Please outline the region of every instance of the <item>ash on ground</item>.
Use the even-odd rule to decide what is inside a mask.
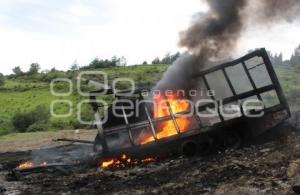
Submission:
[[[100,166],[94,166],[78,171],[74,168],[74,170],[69,172],[45,172],[33,173],[14,180],[9,175],[9,170],[15,166],[21,160],[29,158],[31,152],[6,153],[0,154],[0,194],[114,194],[215,194],[219,195],[232,194],[293,194],[297,190],[300,173],[300,132],[292,129],[288,126],[281,126],[270,131],[258,138],[246,144],[241,149],[235,150],[217,151],[207,156],[199,156],[191,158],[178,157],[148,164],[142,164],[121,169],[101,169]],[[67,146],[69,151],[73,146]]]

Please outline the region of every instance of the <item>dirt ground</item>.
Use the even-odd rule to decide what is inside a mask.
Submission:
[[[54,143],[53,140],[61,138],[76,139],[88,140],[93,141],[97,133],[97,130],[62,130],[64,131],[48,132],[43,132],[23,133],[19,133],[11,134],[4,136],[0,137],[0,153],[8,152],[25,151],[40,149],[42,148],[52,146],[50,147],[58,146],[63,144],[65,143],[60,142]]]
[[[140,164],[132,167],[111,169],[103,169],[96,165],[89,164],[89,166],[77,166],[62,170],[57,170],[43,171],[19,177],[11,173],[11,169],[15,168],[19,163],[32,159],[34,155],[41,156],[48,156],[52,153],[62,158],[68,156],[73,161],[79,160],[90,155],[88,153],[92,151],[91,146],[74,144],[54,146],[48,149],[36,149],[31,151],[11,152],[0,153],[0,194],[116,194],[212,194],[221,195],[234,194],[238,195],[267,194],[294,194],[292,187],[300,173],[300,132],[293,130],[287,126],[282,126],[265,134],[253,141],[248,141],[242,149],[234,150],[216,151],[206,156],[199,156],[191,158],[175,157],[147,164]]]

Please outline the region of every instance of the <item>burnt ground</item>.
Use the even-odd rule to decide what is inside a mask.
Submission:
[[[121,169],[108,169],[104,170],[96,166],[82,167],[73,167],[69,170],[59,171],[60,170],[42,171],[17,178],[9,172],[21,162],[32,159],[32,153],[37,153],[48,154],[54,151],[62,156],[66,156],[70,153],[76,154],[79,159],[88,154],[75,152],[82,146],[76,144],[57,147],[42,151],[33,151],[9,153],[4,153],[0,154],[0,194],[115,194],[219,194],[217,195],[229,194],[294,194],[292,188],[295,179],[300,172],[300,132],[293,130],[287,126],[283,126],[272,130],[253,141],[249,141],[242,149],[234,150],[218,151],[203,157],[200,156],[191,158],[177,157],[147,164],[141,164],[133,167],[129,167]]]

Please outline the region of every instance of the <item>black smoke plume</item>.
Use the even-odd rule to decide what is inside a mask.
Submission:
[[[190,76],[210,65],[212,60],[221,60],[230,58],[236,48],[238,41],[249,26],[258,25],[267,26],[277,24],[280,22],[286,21],[291,22],[299,18],[300,12],[300,0],[201,0],[209,5],[209,11],[205,13],[199,13],[195,15],[189,28],[186,30],[180,33],[180,38],[179,45],[187,49],[189,51],[185,54],[172,65],[169,68],[164,75],[161,81],[157,83],[155,89],[164,90],[168,89],[172,90],[183,89],[188,90],[194,86]]]
[[[235,44],[240,35],[242,28],[242,20],[241,13],[242,9],[246,6],[246,0],[210,0],[206,2],[209,4],[210,10],[207,14],[199,14],[195,17],[192,25],[185,31],[180,33],[180,45],[187,48],[196,55],[205,55],[209,57],[218,57],[221,53],[226,52],[230,52],[232,48]]]

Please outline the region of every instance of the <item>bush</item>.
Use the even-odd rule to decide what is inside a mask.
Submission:
[[[45,123],[42,121],[41,122],[37,122],[31,125],[27,128],[27,132],[32,132],[43,131],[47,131],[49,129],[49,125]]]
[[[59,78],[65,78],[67,77],[65,73],[61,71],[51,70],[53,71],[51,71],[47,73],[42,75],[40,79],[41,79],[42,82],[46,82],[49,83],[53,80]]]
[[[120,65],[126,65],[126,59],[123,57],[119,58],[115,56],[110,59],[112,60],[107,59],[103,60],[103,59],[96,58],[87,66],[81,68],[81,70],[90,69],[106,68],[110,67],[114,67]]]
[[[67,121],[59,120],[51,120],[50,122],[52,127],[55,129],[63,129],[67,127],[68,127],[68,122]]]
[[[70,120],[69,123],[70,128],[77,129],[84,129],[89,128],[89,125],[85,125],[80,123],[79,121],[75,119],[76,120]]]
[[[290,100],[294,100],[298,98],[300,98],[300,89],[293,89],[289,92],[288,96]]]
[[[22,132],[26,132],[27,128],[34,123],[34,121],[31,115],[32,114],[26,113],[17,113],[12,119],[13,126],[14,126],[17,131]]]
[[[17,113],[12,119],[12,123],[16,130],[20,132],[24,132],[28,130],[30,126],[31,126],[36,123],[43,124],[47,124],[50,117],[49,111],[43,106],[38,106],[33,111],[22,113]],[[38,129],[37,126],[33,126],[32,128]]]
[[[0,86],[3,86],[5,83],[5,78],[3,74],[1,72],[0,75]]]

